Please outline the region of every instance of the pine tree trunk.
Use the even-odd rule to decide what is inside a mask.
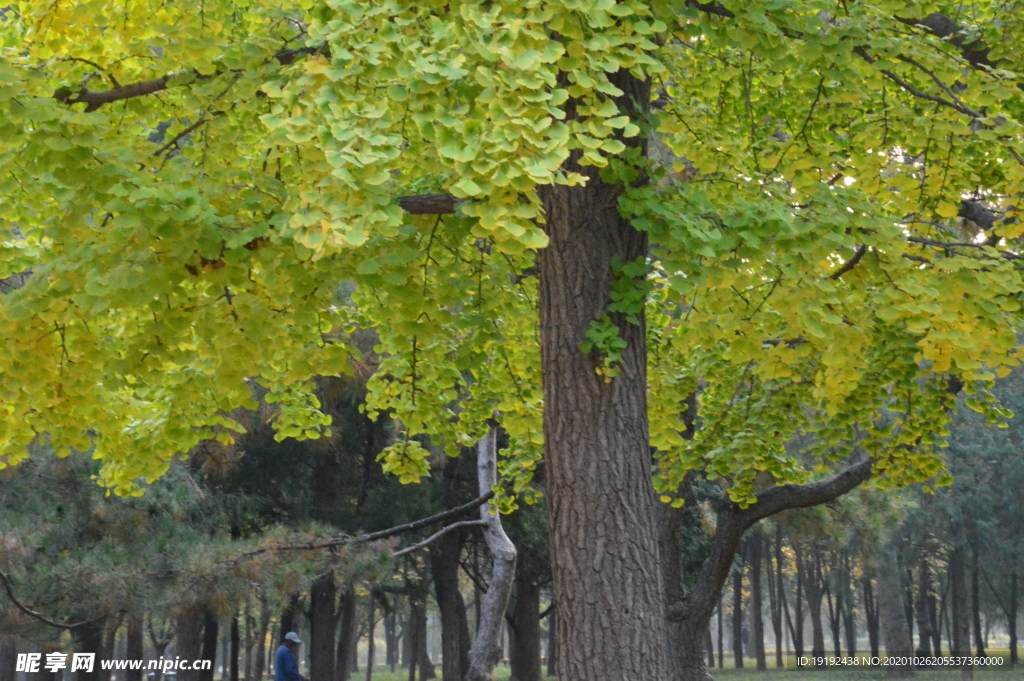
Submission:
[[[949,552],[949,570],[951,589],[951,630],[954,650],[951,655],[967,658],[971,654],[970,637],[970,601],[966,583],[966,571],[964,551],[963,546],[958,546]],[[969,664],[964,664],[961,668],[961,676],[965,681],[973,678],[973,667]]]
[[[769,574],[774,586],[770,591],[774,595],[771,614],[776,653],[776,668],[785,668],[785,661],[783,647],[784,634],[783,625],[784,575],[783,566],[782,539],[782,530],[781,525],[777,525],[774,540],[774,559],[773,564],[774,570]]]
[[[885,641],[886,655],[898,657],[912,655],[913,645],[905,614],[899,570],[894,547],[884,547],[878,572],[878,583],[879,589],[878,608],[879,618]],[[912,665],[888,665],[885,670],[887,678],[909,678],[915,675]]]
[[[264,670],[266,669],[265,662],[267,654],[266,648],[267,648],[266,642],[270,623],[270,609],[268,600],[265,594],[261,593],[260,599],[261,603],[259,631],[256,642],[256,647],[253,676],[253,681],[263,681]]]
[[[821,662],[825,655],[824,629],[821,619],[821,607],[824,595],[824,587],[822,575],[820,551],[816,551],[811,561],[805,585],[807,598],[808,612],[812,628],[812,647],[811,654],[815,659],[815,665],[818,669],[823,666]]]
[[[17,650],[14,636],[10,635],[4,635],[0,637],[0,681],[16,681],[16,674]]]
[[[718,668],[724,668],[724,637],[723,614],[723,603],[722,596],[719,594],[717,609],[717,632],[718,654]]]
[[[620,215],[617,203],[623,187],[604,183],[595,167],[579,167],[575,150],[563,168],[587,176],[585,185],[541,187],[549,245],[538,253],[540,276],[540,329],[544,400],[545,468],[555,600],[559,604],[558,631],[561,677],[594,681],[652,680],[665,678],[665,615],[658,551],[655,496],[651,482],[651,457],[647,416],[646,344],[643,317],[634,325],[618,313],[609,316],[626,344],[617,367],[619,373],[607,383],[594,369],[602,362],[597,349],[587,356],[579,349],[591,324],[606,314],[613,277],[612,262],[632,263],[647,256],[647,237]],[[610,79],[624,94],[616,101],[625,112],[640,118],[649,108],[651,85],[622,70]],[[568,119],[576,117],[571,101],[567,106]],[[623,140],[635,146],[638,139]]]
[[[972,543],[971,588],[972,620],[975,648],[977,656],[982,657],[986,656],[985,647],[985,638],[982,633],[979,579],[980,570],[978,541],[976,540]]]
[[[356,654],[357,616],[357,598],[354,587],[350,584],[342,596],[338,612],[339,630],[338,640],[336,648],[336,657],[334,677],[337,681],[347,681],[351,678],[352,670],[352,660]]]
[[[182,659],[193,660],[202,658],[203,644],[203,614],[199,612],[186,612],[176,618],[174,624],[174,650],[176,655]],[[176,676],[176,681],[199,681],[199,671],[190,669],[181,669]]]
[[[732,587],[733,593],[732,634],[732,646],[735,669],[742,669],[744,665],[743,644],[743,597],[742,588],[745,565],[741,562],[738,567],[733,567],[733,583]]]
[[[210,610],[206,610],[203,616],[203,634],[202,651],[200,657],[203,661],[210,660],[209,669],[200,670],[198,676],[198,681],[213,681],[214,676],[219,629],[217,619]]]
[[[397,628],[397,598],[394,602],[388,601],[389,605],[384,618],[385,638],[386,651],[385,656],[385,662],[392,674],[395,674],[399,659],[399,646]]]
[[[459,560],[465,539],[465,533],[457,530],[448,533],[430,546],[432,569],[436,598],[440,612],[442,647],[441,667],[443,681],[462,681],[468,668],[468,656],[470,641],[463,635],[468,633],[465,602],[459,589]]]
[[[327,572],[316,579],[311,586],[308,616],[310,629],[308,649],[309,655],[309,681],[334,681],[336,660],[335,633],[337,626],[337,614],[335,610],[336,592],[335,580],[333,572]]]
[[[239,681],[240,675],[239,664],[240,646],[241,648],[239,619],[236,613],[231,619],[230,630],[228,670],[228,681]]]
[[[1008,626],[1010,662],[1012,668],[1018,663],[1018,640],[1017,625],[1018,603],[1018,576],[1016,571],[1012,571],[1010,578],[1010,589],[1008,621]]]
[[[844,619],[843,624],[846,639],[847,655],[852,656],[857,656],[857,637],[855,611],[855,592],[853,584],[849,553],[843,553],[843,569],[841,573],[841,594],[844,605],[843,615]]]
[[[880,657],[879,617],[878,606],[874,594],[874,589],[871,577],[864,577],[863,584],[863,599],[866,625],[868,633],[869,645],[872,658]]]
[[[536,559],[532,557],[529,551],[520,549],[521,558],[515,577],[515,596],[511,605],[509,628],[509,662],[511,670],[511,681],[542,681],[540,609],[541,588],[539,584],[540,576]]]
[[[756,526],[750,536],[751,604],[750,614],[752,622],[752,630],[754,653],[757,671],[766,671],[767,667],[765,650],[762,605],[763,607],[763,598],[761,578],[762,569],[763,537]]]
[[[797,667],[802,666],[800,661],[804,655],[804,619],[803,606],[806,577],[806,573],[802,550],[799,544],[793,541],[792,546],[794,551],[796,567],[796,582],[792,622],[789,621],[789,611],[786,607],[787,623],[790,628],[794,646],[794,651],[797,661]]]
[[[142,611],[129,615],[127,627],[127,632],[126,659],[144,659],[144,619]],[[127,669],[125,675],[125,681],[141,681],[143,673],[141,669]]]
[[[367,628],[367,643],[368,641],[367,656],[366,681],[372,681],[373,670],[375,661],[375,626],[376,620],[375,605],[376,605],[373,593],[370,594],[369,602]]]

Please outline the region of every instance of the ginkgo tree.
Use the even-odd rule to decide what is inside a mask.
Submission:
[[[154,3],[75,2],[14,2],[0,18],[0,194],[4,202],[0,274],[12,291],[0,298],[0,442],[6,465],[23,460],[28,443],[44,437],[60,452],[90,449],[104,462],[100,480],[120,493],[136,493],[203,438],[229,441],[240,427],[228,412],[255,405],[256,386],[275,405],[279,437],[319,437],[331,427],[315,398],[311,377],[348,372],[356,329],[375,329],[380,360],[366,408],[393,413],[401,433],[382,456],[385,469],[412,483],[428,471],[421,435],[454,452],[481,439],[495,416],[510,437],[502,466],[508,511],[542,461],[550,522],[561,675],[568,680],[698,678],[700,635],[743,530],[780,509],[828,501],[870,478],[879,486],[949,482],[940,448],[954,394],[964,389],[992,419],[1004,414],[986,391],[1014,362],[1020,303],[1021,223],[1013,214],[1024,179],[1020,71],[1022,15],[1014,3],[632,0],[430,0]],[[672,546],[671,509],[685,499],[687,474],[707,475],[721,487],[715,548],[689,594],[660,569]],[[679,647],[668,655],[669,620]]]

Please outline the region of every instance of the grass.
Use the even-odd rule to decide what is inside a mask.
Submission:
[[[753,659],[744,663],[750,665],[741,670],[730,667],[709,669],[711,676],[717,681],[872,681],[885,679],[885,670],[881,668],[862,667],[858,668],[838,667],[823,669],[803,668],[777,669],[773,667],[764,672],[755,671]],[[975,668],[974,674],[977,681],[1021,681],[1022,668],[1014,670],[1005,664],[1001,667]],[[918,670],[913,681],[960,681],[959,668]],[[408,670],[400,670],[392,675],[384,666],[375,667],[372,681],[408,681]],[[509,669],[500,664],[494,675],[495,681],[508,681]],[[362,681],[365,677],[365,667],[351,677],[353,681]],[[555,677],[547,677],[549,681],[556,681]],[[787,663],[794,665],[791,657]],[[774,665],[774,657],[768,663]],[[437,679],[440,681],[440,668]]]

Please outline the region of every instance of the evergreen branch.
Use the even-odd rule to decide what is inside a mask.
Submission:
[[[4,572],[0,570],[0,582],[2,582],[4,590],[12,604],[19,610],[29,616],[51,627],[68,630],[77,628],[86,625],[98,622],[106,618],[106,615],[75,623],[65,623],[59,622],[41,613],[30,608],[17,599],[14,593],[11,578]]]

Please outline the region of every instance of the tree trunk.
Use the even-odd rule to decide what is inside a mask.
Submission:
[[[299,611],[299,597],[294,595],[289,598],[288,603],[283,611],[281,616],[277,640],[277,646],[283,645],[286,634],[295,630]]]
[[[16,674],[17,650],[14,636],[10,635],[4,635],[0,637],[0,681],[16,681]]]
[[[389,601],[384,618],[385,638],[386,649],[385,662],[392,674],[395,674],[399,659],[399,649],[397,615],[397,597],[393,602]]]
[[[144,650],[144,620],[142,612],[135,612],[128,617],[127,632],[126,659],[144,659],[145,655]],[[129,669],[126,670],[125,681],[141,681],[143,673],[141,669]]]
[[[784,596],[784,581],[782,543],[782,528],[777,523],[774,539],[774,560],[770,562],[773,568],[770,572],[769,580],[770,586],[769,592],[771,597],[770,602],[772,624],[776,655],[776,668],[785,668],[783,645],[784,636],[783,629],[783,617],[782,600]]]
[[[427,617],[426,604],[422,603],[417,605],[417,626],[416,630],[417,642],[416,646],[419,672],[421,681],[436,678],[436,673],[427,648]]]
[[[951,630],[954,649],[951,654],[955,657],[963,657],[966,661],[970,655],[970,606],[966,583],[964,550],[962,546],[958,546],[949,552],[949,570],[951,589],[950,602],[951,618]],[[973,678],[973,668],[969,663],[961,666],[961,678],[967,680]]]
[[[872,657],[876,658],[880,657],[880,650],[879,629],[880,627],[878,606],[875,598],[873,585],[871,577],[868,576],[863,579],[863,597],[866,625],[868,633],[869,645]]]
[[[429,547],[436,598],[440,613],[441,625],[442,651],[441,664],[443,681],[462,681],[468,667],[468,655],[470,643],[468,639],[468,624],[466,620],[466,606],[459,588],[459,561],[466,535],[464,531],[456,530],[446,534]]]
[[[757,671],[766,671],[767,667],[766,660],[764,636],[763,615],[762,611],[763,599],[761,579],[763,538],[756,526],[749,539],[750,546],[751,602],[750,616],[752,621],[752,630],[754,653]]]
[[[898,657],[912,655],[913,645],[905,614],[902,585],[894,546],[884,547],[878,572],[878,583],[879,589],[878,610],[881,627],[885,641],[886,655]],[[888,665],[885,670],[887,678],[907,678],[915,676],[915,672],[912,665]]]
[[[196,660],[202,657],[204,639],[203,634],[203,614],[199,612],[189,612],[179,615],[174,621],[174,653],[182,659]],[[176,676],[176,681],[199,681],[199,671],[190,669],[180,669]]]
[[[822,574],[820,550],[816,549],[808,567],[809,571],[805,582],[808,609],[812,630],[812,649],[811,654],[815,659],[815,665],[817,669],[823,666],[821,662],[825,655],[825,648],[823,627],[821,619],[821,607],[824,595],[824,586]]]
[[[1018,661],[1018,639],[1017,626],[1018,604],[1018,576],[1015,570],[1011,572],[1010,581],[1010,593],[1008,611],[1008,626],[1010,663],[1011,667],[1015,666]]]
[[[802,666],[800,661],[804,654],[804,626],[803,599],[804,584],[806,580],[806,574],[802,551],[799,544],[793,541],[792,546],[794,551],[796,572],[796,579],[793,616],[791,620],[788,605],[784,600],[784,609],[794,646],[794,651],[797,661],[797,667]]]
[[[842,615],[841,609],[842,604],[838,594],[833,598],[833,590],[834,584],[827,578],[825,578],[823,591],[826,605],[829,627],[834,649],[834,655],[840,658],[842,654],[840,644],[840,626]],[[833,577],[832,570],[829,570],[829,576]]]
[[[352,661],[356,654],[357,616],[357,607],[358,603],[354,585],[349,584],[341,599],[337,617],[340,623],[338,639],[336,650],[335,675],[336,681],[349,681],[352,673]]]
[[[203,669],[199,671],[198,677],[198,681],[213,681],[217,651],[218,636],[219,630],[217,617],[208,609],[204,612],[203,619],[203,637],[201,659],[210,661],[209,669]]]
[[[985,647],[985,638],[982,633],[979,579],[980,568],[979,557],[979,547],[978,542],[976,539],[972,544],[971,595],[973,631],[976,655],[980,657],[986,656]]]
[[[240,643],[240,635],[239,620],[237,613],[231,618],[230,633],[228,669],[228,681],[239,681],[239,665]]]
[[[715,665],[714,646],[710,627],[705,629],[704,645],[707,658],[707,666],[712,669]]]
[[[266,653],[266,644],[267,636],[270,624],[270,609],[268,600],[265,594],[261,592],[260,599],[261,604],[259,632],[257,637],[253,681],[263,681],[263,677],[265,669]]]
[[[335,606],[336,598],[336,586],[333,572],[329,571],[316,579],[311,586],[308,616],[310,629],[308,649],[309,659],[309,681],[334,681],[336,659],[335,636],[338,620]]]
[[[843,569],[841,575],[841,587],[837,587],[841,592],[844,604],[843,613],[843,625],[846,639],[847,655],[852,656],[857,656],[857,637],[855,611],[855,593],[852,576],[851,563],[849,553],[843,553]]]
[[[491,681],[493,669],[502,657],[502,633],[516,572],[517,550],[504,531],[498,511],[492,504],[486,503],[480,507],[481,520],[484,524],[484,536],[492,559],[492,570],[487,590],[483,598],[477,636],[469,656],[469,668],[466,675],[466,681]],[[497,425],[492,423],[490,429],[478,445],[478,486],[481,495],[491,491],[497,484]]]
[[[104,631],[103,620],[90,622],[72,630],[76,652],[93,654],[97,660],[103,658]],[[99,670],[100,665],[95,663],[91,671],[77,670],[76,681],[98,681],[100,674]],[[68,664],[69,672],[72,665]]]
[[[371,592],[369,599],[367,631],[367,644],[368,642],[367,655],[366,681],[372,681],[373,670],[374,666],[375,642],[375,629],[376,619],[374,594]]]
[[[743,598],[742,587],[745,564],[741,561],[733,569],[733,582],[732,645],[735,669],[742,669],[744,665],[743,644]]]
[[[543,681],[541,654],[540,599],[541,594],[539,565],[535,557],[528,551],[521,551],[522,557],[515,575],[515,592],[509,619],[509,662],[511,670],[511,681]]]
[[[608,316],[626,345],[616,366],[617,374],[608,381],[594,370],[603,362],[598,348],[585,355],[580,348],[592,323],[606,316],[613,275],[613,262],[632,263],[647,256],[647,237],[620,215],[617,202],[624,188],[604,183],[597,168],[578,166],[579,152],[574,150],[562,168],[586,176],[586,182],[571,187],[555,185],[540,188],[549,244],[538,253],[540,276],[539,309],[544,402],[545,486],[548,503],[555,600],[559,605],[558,632],[561,676],[566,679],[617,681],[665,678],[665,613],[658,553],[655,495],[651,483],[651,455],[648,435],[645,325],[641,311],[635,325],[619,312]],[[609,78],[624,94],[616,100],[622,111],[639,119],[649,110],[650,84],[622,70]],[[634,147],[644,142],[633,137],[623,142]],[[572,101],[567,106],[569,119],[576,117]]]
[[[914,598],[912,570],[906,570],[906,583],[903,589],[904,599],[905,616],[907,620],[907,626],[910,633],[911,645],[913,641],[915,614],[915,608],[916,604]]]
[[[557,628],[556,624],[557,608],[553,607],[549,615],[549,621],[548,625],[549,629],[548,654],[547,665],[547,676],[558,678],[557,639]]]
[[[677,509],[668,504],[662,504],[659,510],[661,530],[659,541],[659,547],[666,603],[680,602],[686,595],[684,587],[682,533],[683,508]],[[688,653],[686,643],[688,639],[688,623],[680,620],[668,622],[666,628],[666,660],[668,681],[684,681],[687,672],[686,657]]]
[[[718,654],[718,668],[724,668],[724,641],[723,610],[723,601],[720,593],[718,600],[717,611],[717,632]]]

